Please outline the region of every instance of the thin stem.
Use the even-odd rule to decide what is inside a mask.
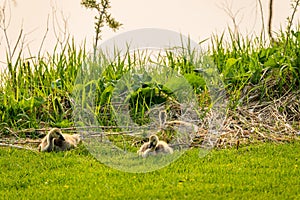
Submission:
[[[288,21],[288,25],[287,29],[286,38],[284,49],[284,55],[286,54],[286,50],[288,45],[290,32],[291,32],[291,28],[295,15],[295,14],[300,3],[300,0],[295,1],[296,4],[293,7],[293,12],[290,19]]]
[[[271,41],[272,43],[274,39],[273,40],[272,31],[272,25],[273,9],[273,0],[270,0],[269,5],[269,14],[268,27],[268,31],[269,37]]]
[[[258,0],[259,5],[260,9],[261,17],[262,26],[261,37],[264,41],[265,39],[265,29],[264,16],[262,4],[261,0]]]

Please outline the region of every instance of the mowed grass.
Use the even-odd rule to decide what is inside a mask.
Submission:
[[[69,152],[51,153],[37,153],[23,150],[0,148],[0,189],[1,199],[300,199],[300,142],[285,144],[279,144],[269,143],[244,147],[239,149],[219,150],[213,150],[205,158],[200,158],[198,149],[189,150],[175,162],[162,169],[147,173],[128,173],[115,170],[102,164],[95,159],[83,148]]]

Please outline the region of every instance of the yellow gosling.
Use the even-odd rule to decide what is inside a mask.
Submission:
[[[41,152],[61,151],[69,150],[77,147],[81,140],[80,141],[80,136],[77,134],[72,135],[68,134],[62,134],[61,130],[57,128],[52,128],[48,133],[42,140],[38,148]]]
[[[148,155],[166,154],[171,154],[173,153],[173,149],[165,142],[158,139],[157,135],[152,135],[149,137],[149,141],[143,144],[138,151],[138,155],[144,157],[144,158],[150,156]]]

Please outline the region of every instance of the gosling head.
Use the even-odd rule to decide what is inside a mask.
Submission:
[[[149,148],[155,148],[157,145],[159,139],[158,138],[156,135],[151,135],[149,139]]]
[[[62,134],[59,134],[58,140],[59,139],[65,141],[65,139]]]
[[[61,130],[57,128],[53,128],[55,129],[50,130],[50,133],[53,137],[58,139],[61,140],[65,141],[65,139],[62,134]]]

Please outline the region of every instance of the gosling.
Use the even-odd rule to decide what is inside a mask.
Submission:
[[[52,128],[48,133],[42,140],[39,146],[38,145],[38,150],[42,152],[60,151],[64,151],[72,149],[77,147],[81,140],[79,134],[69,135],[71,134],[62,134],[61,130],[57,128]]]
[[[166,154],[171,154],[173,153],[173,149],[165,142],[158,139],[157,135],[152,135],[149,137],[149,141],[143,144],[138,151],[138,155],[143,157],[144,158],[148,157],[149,155]]]

